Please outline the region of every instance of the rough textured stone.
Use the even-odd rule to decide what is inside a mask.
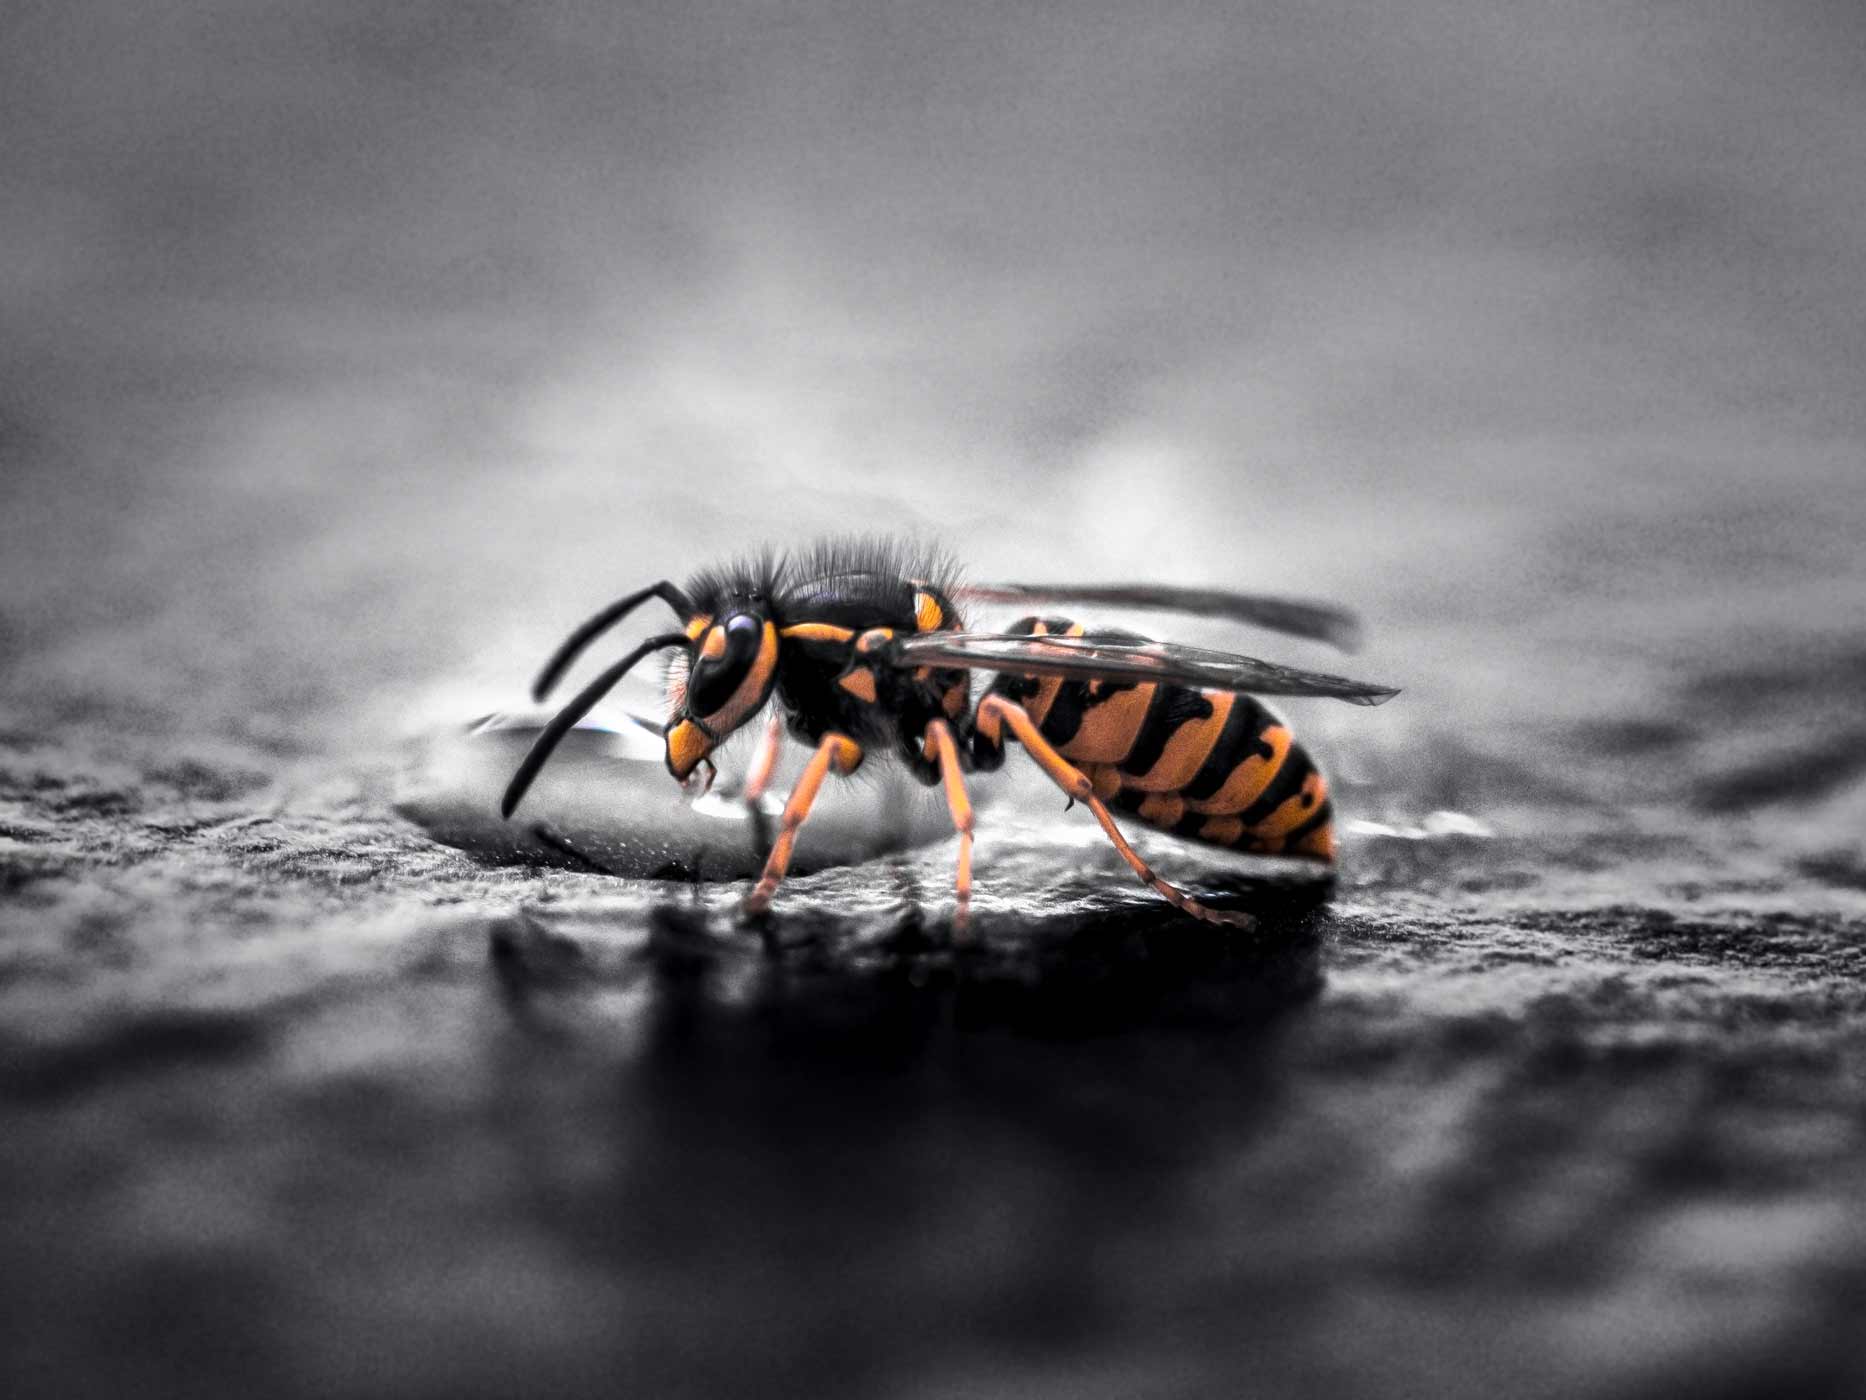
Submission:
[[[1,912],[0,1367],[12,1392],[498,1393],[628,1387],[672,1396],[780,1386],[817,1394],[1180,1391],[1584,1394],[1866,1383],[1856,1321],[1866,1296],[1866,915],[1850,850],[1790,858],[1779,807],[1741,831],[1700,820],[1688,801],[1620,809],[1541,796],[1487,813],[1491,837],[1441,813],[1352,836],[1341,889],[1249,881],[1157,842],[1159,866],[1262,909],[1261,933],[1221,934],[1187,923],[1131,882],[1086,821],[1025,786],[984,827],[973,936],[950,935],[950,844],[798,878],[784,890],[768,948],[733,915],[740,886],[635,880],[501,862],[435,844],[389,810],[392,768],[293,786],[262,748],[193,748],[71,725],[56,741],[23,713],[4,739],[4,908]],[[1432,756],[1470,789],[1517,791],[1505,755]],[[1656,782],[1670,737],[1629,734],[1616,756]]]

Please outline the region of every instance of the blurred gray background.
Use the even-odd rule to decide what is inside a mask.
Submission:
[[[0,11],[0,1389],[11,1395],[733,1393],[836,1395],[1861,1393],[1866,1299],[1866,639],[1866,10],[1852,0],[1763,3],[710,4],[7,0]],[[1292,705],[1347,818],[1343,886],[1327,909],[1273,918],[1263,940],[1193,937],[1072,818],[980,828],[980,940],[945,939],[950,845],[792,882],[781,958],[733,928],[734,891],[533,868],[435,844],[395,808],[411,745],[513,701],[567,626],[624,590],[738,551],[856,528],[942,542],[985,579],[1164,580],[1338,598],[1369,619],[1364,656],[1151,618],[1175,636],[1404,686],[1386,708]],[[450,800],[488,824],[497,777]],[[655,822],[645,797],[617,792],[617,820]]]
[[[430,685],[511,685],[567,620],[629,586],[749,545],[848,527],[906,529],[947,542],[982,576],[1153,577],[1336,595],[1372,615],[1388,672],[1414,685],[1457,664],[1480,721],[1507,691],[1566,703],[1602,679],[1580,656],[1527,647],[1524,632],[1639,635],[1614,664],[1855,623],[1863,576],[1866,326],[1866,13],[1848,3],[1680,6],[1473,3],[1153,6],[25,3],[7,5],[0,40],[5,599],[12,654],[67,694],[134,686],[237,710],[221,634],[283,694],[343,694],[304,715],[386,726]]]

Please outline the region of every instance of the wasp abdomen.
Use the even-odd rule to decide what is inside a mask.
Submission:
[[[1110,806],[1174,836],[1244,852],[1289,855],[1330,862],[1336,854],[1328,782],[1279,717],[1251,696],[1161,683],[1123,684],[999,675],[990,689],[1022,704],[1048,741],[1085,773]],[[1114,631],[1089,632],[1066,619],[1031,617],[1009,630],[1024,634],[1084,636],[1089,640],[1134,641],[1136,634]]]

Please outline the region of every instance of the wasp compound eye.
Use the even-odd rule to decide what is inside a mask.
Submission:
[[[706,632],[688,686],[689,712],[702,716],[717,713],[730,703],[758,656],[763,639],[764,623],[757,615],[741,613],[733,616]]]

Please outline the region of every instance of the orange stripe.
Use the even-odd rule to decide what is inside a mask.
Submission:
[[[1061,748],[1061,752],[1077,763],[1119,763],[1132,749],[1146,718],[1147,711],[1157,687],[1153,682],[1114,693],[1085,711],[1076,732]],[[1091,691],[1092,702],[1096,691]]]
[[[1299,793],[1288,799],[1252,828],[1253,835],[1264,840],[1278,842],[1314,814],[1328,792],[1327,782],[1319,772],[1311,772],[1305,780]]]
[[[1178,791],[1191,782],[1215,746],[1236,700],[1234,693],[1218,691],[1201,691],[1213,708],[1210,717],[1183,722],[1171,735],[1158,760],[1144,775],[1126,777],[1125,786],[1133,790],[1151,792]]]
[[[1040,680],[1036,693],[1023,703],[1023,708],[1040,727],[1063,682],[1062,677],[1049,677]],[[1086,629],[1080,624],[1072,624],[1060,635],[1081,636]],[[1043,621],[1035,624],[1032,635],[1037,636],[1051,635]]]
[[[1211,817],[1202,824],[1198,834],[1200,839],[1216,844],[1228,846],[1236,842],[1243,833],[1243,823],[1236,817]]]
[[[1136,811],[1142,821],[1157,827],[1169,828],[1176,824],[1184,814],[1185,804],[1179,797],[1169,794],[1156,794],[1146,799]]]
[[[1331,863],[1336,859],[1337,847],[1332,821],[1312,831],[1294,846],[1289,849],[1290,853],[1311,856]]]
[[[1022,702],[1027,713],[1040,727],[1061,685],[1061,677],[1050,677],[1041,679],[1035,692]],[[1047,626],[1039,620],[1033,627],[1032,636],[1048,635]]]
[[[826,623],[800,623],[784,628],[780,635],[786,639],[809,642],[846,643],[852,640],[856,634],[850,629]]]
[[[1187,802],[1188,811],[1221,815],[1235,814],[1247,808],[1267,789],[1286,759],[1291,745],[1291,734],[1283,725],[1272,725],[1263,732],[1262,739],[1271,745],[1272,753],[1268,759],[1255,753],[1234,768],[1219,791],[1207,799]]]
[[[703,716],[712,728],[723,734],[736,727],[759,704],[774,673],[779,644],[776,629],[769,621],[763,625],[760,649],[745,677],[727,702],[711,715]]]

